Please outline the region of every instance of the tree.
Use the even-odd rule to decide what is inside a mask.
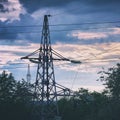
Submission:
[[[33,95],[32,89],[32,85],[29,84],[28,86],[28,83],[24,80],[20,81],[18,81],[16,85],[15,96],[14,97],[16,102],[26,102],[24,103],[28,102],[27,103],[31,101],[32,101]]]
[[[82,88],[80,89],[78,90],[80,91],[76,91],[76,96],[74,96],[70,98],[63,98],[59,100],[59,105],[58,103],[60,110],[60,114],[61,112],[62,118],[64,120],[74,120],[72,119],[79,120],[100,120],[102,111],[105,105],[106,102],[107,104],[107,99],[105,95],[97,92],[90,92],[89,90]]]
[[[17,82],[14,78],[11,72],[9,75],[7,72],[3,71],[1,75],[0,73],[0,119],[5,120],[31,120],[30,117],[32,110],[32,106],[30,102],[32,101],[32,98],[33,94],[31,88],[30,90],[31,86],[31,85],[28,86],[27,82],[24,81],[24,80],[20,82],[20,81]]]
[[[105,71],[102,72],[105,73],[101,76],[102,80],[106,83],[103,85],[106,85],[106,90],[113,99],[120,100],[120,64],[117,64],[116,67],[110,68],[109,68],[107,72]]]
[[[4,71],[3,71],[1,75],[0,76],[0,99],[1,103],[2,101],[6,102],[4,101],[8,101],[12,100],[15,93],[15,88],[16,82],[14,78],[11,73],[9,74]]]
[[[104,73],[101,77],[102,79],[103,82],[104,80],[104,85],[106,86],[105,91],[105,93],[108,97],[108,103],[105,107],[102,113],[102,119],[104,118],[106,120],[106,119],[113,120],[119,120],[120,103],[120,64],[118,63],[115,67],[111,68],[109,68],[107,72],[105,71],[101,72]]]

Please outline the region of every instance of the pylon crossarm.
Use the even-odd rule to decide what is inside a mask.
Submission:
[[[81,61],[66,59],[68,58],[52,58],[52,60],[59,61],[68,61],[75,64],[81,64],[82,62]],[[39,64],[40,62],[39,58],[28,58],[28,56],[20,58],[23,59],[29,59],[30,62],[37,63]]]
[[[57,94],[52,94],[54,93],[49,94],[49,96],[58,96],[56,97],[64,96],[62,97],[67,96],[75,96],[75,93],[73,91],[65,90],[64,90],[57,91]],[[42,98],[40,97],[44,95],[40,93],[38,93],[36,94],[35,92],[36,99],[37,98]],[[46,95],[45,93],[44,96]]]
[[[58,96],[73,96],[75,92],[72,90],[57,83],[56,82],[57,95]]]
[[[58,57],[59,58],[52,58],[52,60],[63,61],[68,61],[75,64],[81,64],[82,62],[78,60],[72,60],[64,57],[60,54],[54,50],[52,49],[53,56],[54,55]],[[40,62],[39,58],[31,57],[32,56],[38,53],[39,53],[40,49],[41,48],[38,49],[32,53],[31,53],[28,55],[24,57],[21,57],[21,59],[29,59],[31,62],[36,63],[40,63]]]
[[[38,58],[29,58],[29,61],[33,63],[38,63],[39,65],[40,62]]]
[[[78,60],[70,60],[71,63],[77,64],[81,64],[82,62]]]
[[[83,63],[82,62],[78,60],[73,60],[66,58],[54,50],[52,49],[53,56],[54,55],[58,57],[59,58],[53,58],[53,60],[64,61],[68,61],[72,63],[79,64]]]
[[[59,59],[61,58],[53,58],[53,60],[60,61],[71,61],[69,59],[65,58]]]
[[[78,60],[72,60],[65,58],[61,59],[57,58],[53,58],[53,60],[64,61],[68,61],[75,64],[81,64],[82,62]]]
[[[52,48],[52,54],[62,59],[68,59],[66,58],[54,50]]]
[[[24,57],[21,57],[21,59],[29,59],[29,57],[34,55],[38,53],[39,53],[40,49],[38,49],[33,52]]]

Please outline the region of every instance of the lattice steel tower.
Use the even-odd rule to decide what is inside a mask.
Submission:
[[[37,99],[42,102],[42,112],[41,110],[42,120],[44,120],[53,119],[54,115],[58,115],[57,98],[56,86],[54,72],[53,62],[52,53],[51,45],[50,40],[50,35],[48,19],[48,15],[45,15],[44,18],[44,20],[42,34],[41,43],[39,51],[39,56],[37,72],[36,78],[35,91],[37,93],[38,93]]]
[[[28,86],[31,82],[31,78],[30,69],[30,65],[28,63],[28,66],[27,75],[26,75]]]
[[[81,63],[80,61],[76,61],[68,59],[64,57],[51,48],[50,33],[48,19],[49,16],[50,18],[50,15],[45,15],[44,18],[42,33],[40,48],[35,51],[32,53],[24,57],[21,58],[24,59],[28,59],[32,62],[38,64],[37,69],[36,79],[35,86],[35,96],[34,101],[39,102],[41,105],[41,109],[40,113],[41,115],[41,120],[60,120],[58,108],[57,101],[57,96],[67,96],[75,94],[70,90],[71,89],[65,87],[61,85],[56,83],[55,81],[54,68],[53,64],[53,60],[58,60],[69,61],[73,63]],[[54,58],[53,56],[54,54]]]

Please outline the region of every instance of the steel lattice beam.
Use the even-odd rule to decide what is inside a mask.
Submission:
[[[56,83],[55,81],[54,68],[53,64],[53,60],[58,60],[69,61],[73,63],[82,63],[79,61],[70,60],[64,57],[55,51],[51,48],[50,33],[49,28],[48,17],[51,15],[45,15],[44,18],[42,33],[40,48],[35,51],[32,53],[22,58],[23,59],[28,59],[32,62],[38,64],[36,77],[35,88],[35,96],[34,101],[40,104],[41,105],[41,109],[40,113],[41,117],[41,120],[60,120],[58,108],[57,101],[57,97],[60,96],[73,96],[74,94],[74,92],[70,90],[71,89],[65,87],[61,85]],[[57,56],[56,58],[53,58],[53,54]]]

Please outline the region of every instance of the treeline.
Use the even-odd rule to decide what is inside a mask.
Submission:
[[[104,83],[105,87],[105,88],[102,93],[96,92],[90,92],[89,90],[85,89],[82,88],[77,91],[76,92],[77,95],[73,97],[67,97],[59,99],[58,104],[61,117],[62,115],[62,120],[119,120],[120,112],[120,64],[117,64],[115,68],[110,68],[107,72],[105,71],[100,71],[101,75],[100,80]],[[20,81],[16,81],[11,73],[7,74],[4,70],[0,76],[0,120],[40,120],[40,116],[35,113],[36,109],[38,111],[40,110],[40,106],[33,104],[32,99],[33,101],[34,93],[34,85],[27,84],[23,79],[20,83]]]
[[[31,101],[33,95],[31,94],[33,94],[31,90],[28,86],[27,81],[26,83],[23,79],[20,83],[20,81],[16,81],[10,72],[10,74],[7,74],[4,70],[0,76],[0,120],[29,120],[29,118],[31,114],[31,107],[29,110],[30,105],[30,101]]]

